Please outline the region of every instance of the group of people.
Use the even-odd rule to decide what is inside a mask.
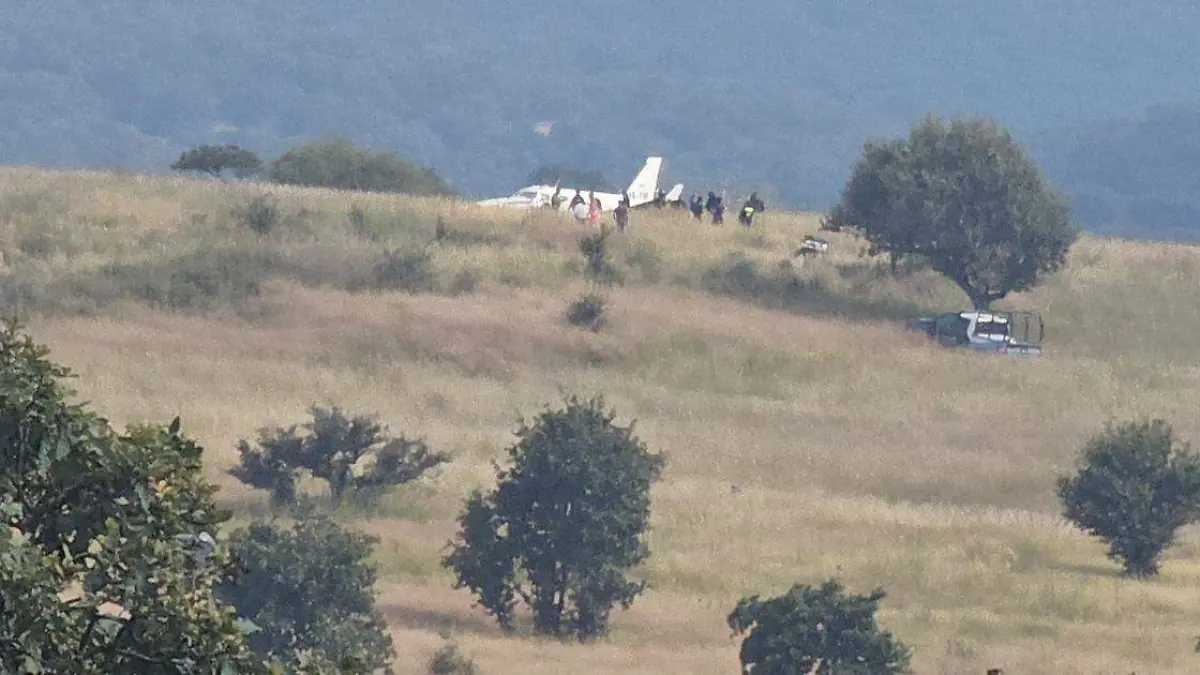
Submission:
[[[568,206],[569,211],[579,220],[594,225],[599,223],[603,211],[600,200],[596,197],[593,190],[589,195],[589,199],[584,198],[582,192],[576,192]],[[623,192],[621,198],[613,212],[616,226],[618,230],[623,232],[628,225],[630,206],[630,201],[627,193]],[[551,200],[551,207],[557,210],[563,199],[557,190]]]
[[[688,204],[689,211],[697,220],[701,220],[705,212],[710,213],[712,225],[722,225],[725,208],[723,197],[709,190],[706,200],[698,194],[693,194]],[[765,211],[766,207],[755,191],[743,204],[738,216],[739,223],[748,228],[752,225],[754,214]]]
[[[679,207],[686,207],[697,220],[702,220],[704,212],[709,212],[713,225],[722,225],[725,211],[724,198],[709,190],[706,200],[698,194],[694,194],[688,203],[678,202]],[[603,209],[600,201],[592,191],[586,199],[582,191],[577,191],[568,205],[568,209],[577,220],[586,222],[592,225],[598,225],[602,217]],[[752,225],[753,219],[756,214],[766,210],[766,206],[754,191],[744,202],[738,216],[739,223],[748,228]],[[618,231],[624,232],[628,225],[631,206],[628,194],[623,191],[620,199],[613,212],[615,224]],[[556,211],[565,199],[557,188],[548,205]],[[665,194],[660,190],[654,201],[649,204],[661,208],[666,206]]]

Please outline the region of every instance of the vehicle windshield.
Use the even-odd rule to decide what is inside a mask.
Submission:
[[[1009,325],[1007,322],[981,321],[975,325],[974,334],[977,336],[1003,337],[1009,336]]]

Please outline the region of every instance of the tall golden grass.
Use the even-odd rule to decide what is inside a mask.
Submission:
[[[610,290],[609,324],[598,334],[571,327],[562,319],[567,303],[585,290],[577,241],[585,228],[555,214],[491,211],[447,201],[117,174],[0,169],[0,296],[29,314],[35,336],[77,373],[80,393],[117,422],[183,417],[184,427],[206,446],[211,477],[243,515],[261,511],[263,500],[227,477],[236,442],[262,426],[301,422],[313,402],[380,414],[396,430],[423,436],[456,459],[434,478],[403,490],[358,526],[380,536],[381,606],[392,622],[403,672],[418,673],[449,630],[485,673],[736,673],[738,646],[723,621],[739,597],[840,575],[853,589],[885,588],[881,623],[915,648],[918,674],[980,673],[997,666],[1012,674],[1195,673],[1200,661],[1193,649],[1200,626],[1200,538],[1190,529],[1169,553],[1160,578],[1141,582],[1122,579],[1100,545],[1060,521],[1053,478],[1072,469],[1081,444],[1107,422],[1154,415],[1169,419],[1184,438],[1199,438],[1200,306],[1195,301],[1200,255],[1191,247],[1083,238],[1062,273],[1006,304],[1041,311],[1047,322],[1046,355],[1033,361],[943,351],[902,330],[899,319],[914,312],[954,309],[964,300],[952,286],[927,273],[892,278],[845,237],[832,237],[833,251],[795,271],[780,268],[805,235],[819,231],[815,215],[767,212],[751,231],[697,223],[681,213],[635,212],[630,231],[612,241],[613,257],[626,282]],[[437,565],[464,494],[488,482],[518,417],[557,402],[562,392],[602,393],[648,444],[669,454],[665,478],[653,493],[652,557],[641,571],[651,588],[629,611],[615,615],[612,635],[599,645],[580,646],[504,637]],[[425,293],[348,290],[350,280],[390,249],[425,252],[438,289]],[[214,302],[170,304],[180,283],[201,294],[246,269],[171,274],[189,254],[215,249],[271,253],[246,285],[227,284]],[[280,225],[264,238],[247,231],[234,212],[264,191],[279,199]],[[149,282],[167,289],[151,307],[136,290]],[[247,266],[255,260],[217,256],[213,265]],[[732,253],[754,263],[748,276]]]

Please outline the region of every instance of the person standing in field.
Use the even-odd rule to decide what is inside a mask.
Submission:
[[[602,209],[599,199],[594,196],[594,191],[590,191],[590,205],[588,213],[588,222],[593,225],[597,225],[601,218]]]
[[[616,227],[619,232],[624,232],[628,224],[630,207],[627,198],[623,198],[618,204],[614,211],[614,216]]]

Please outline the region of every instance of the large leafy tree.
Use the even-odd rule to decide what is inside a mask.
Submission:
[[[187,150],[169,167],[174,170],[197,172],[220,178],[224,171],[231,171],[239,177],[245,177],[258,171],[262,163],[259,157],[252,151],[230,144],[224,145],[203,145]]]
[[[200,446],[180,435],[178,418],[168,426],[137,426],[120,433],[85,405],[67,403],[72,392],[63,385],[70,371],[47,360],[48,350],[32,341],[15,321],[0,326],[0,537],[0,673],[266,673],[267,665],[249,650],[231,608],[214,597],[214,586],[226,571],[227,550],[214,539],[218,525],[229,517],[213,504],[214,488],[204,481]]]
[[[1126,575],[1141,578],[1157,575],[1159,556],[1174,540],[1179,529],[1200,517],[1200,458],[1188,445],[1177,442],[1170,426],[1162,419],[1140,422],[1131,422],[1108,428],[1088,441],[1083,450],[1080,468],[1074,476],[1058,477],[1057,486],[1065,516],[1082,530],[1100,538],[1109,545],[1108,557],[1122,563]]]
[[[1070,221],[1067,201],[1047,185],[1041,172],[1019,144],[997,123],[986,120],[955,120],[948,123],[928,116],[904,139],[868,142],[844,189],[840,203],[833,208],[824,225],[825,229],[853,231],[870,241],[872,253],[888,253],[894,262],[904,258],[919,258],[958,285],[977,309],[984,309],[1010,293],[1028,290],[1046,275],[1060,269],[1080,230]]]
[[[332,663],[343,664],[352,672],[391,673],[393,646],[384,618],[375,608],[374,587],[377,576],[370,559],[376,538],[345,529],[326,517],[305,517],[287,529],[276,523],[256,522],[232,534],[231,547],[241,572],[218,586],[218,595],[235,606],[239,615],[253,622],[259,629],[247,639],[256,652],[276,659],[292,670],[299,666],[303,655],[316,655]]]
[[[815,673],[822,675],[884,675],[908,673],[911,654],[909,648],[877,625],[875,615],[885,594],[880,588],[866,595],[848,593],[840,580],[828,580],[818,587],[796,584],[784,595],[768,599],[756,595],[743,598],[727,618],[730,628],[739,634],[747,634],[740,649],[742,672],[757,675],[793,675]]]
[[[391,152],[372,150],[356,147],[345,138],[337,137],[332,140],[315,142],[292,148],[273,162],[270,172],[270,180],[279,183],[367,191],[394,192],[418,195],[453,195],[457,192],[433,169],[418,166]]]
[[[513,467],[497,472],[497,487],[486,496],[476,490],[468,499],[460,518],[460,533],[442,564],[456,574],[456,588],[467,587],[506,630],[513,628],[517,598],[531,608],[537,633],[588,641],[602,635],[614,605],[629,608],[646,584],[629,580],[626,572],[650,555],[642,536],[648,527],[650,487],[660,476],[665,458],[649,452],[630,427],[614,425],[614,415],[599,397],[585,401],[570,396],[562,409],[546,409],[530,424],[523,421],[516,435],[519,440],[507,450]]]

